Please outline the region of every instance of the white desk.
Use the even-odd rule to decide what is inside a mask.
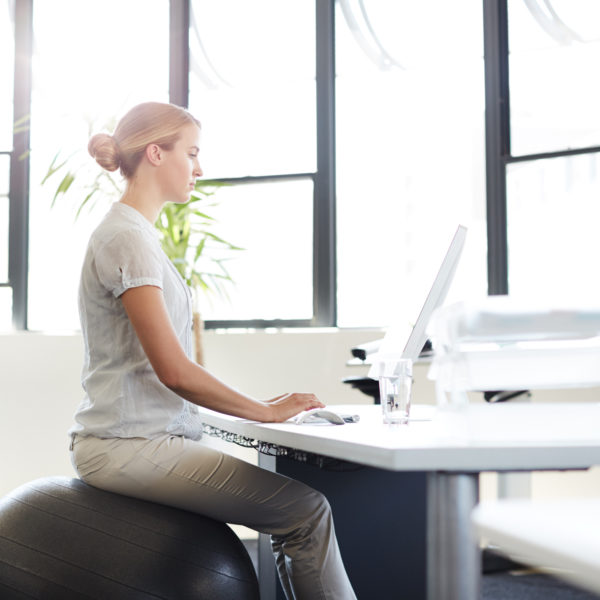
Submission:
[[[336,426],[325,424],[297,426],[293,423],[271,424],[253,422],[202,409],[202,419],[206,424],[249,438],[296,449],[395,471],[435,470],[440,471],[506,471],[586,468],[600,462],[600,404],[578,403],[558,403],[540,404],[510,402],[497,404],[471,404],[464,411],[448,411],[436,416],[436,408],[428,405],[412,406],[411,421],[407,426],[384,425],[381,421],[381,407],[376,405],[331,405],[339,413],[360,414],[359,423]]]
[[[459,411],[442,412],[429,421],[414,420],[405,426],[384,425],[381,421],[380,407],[372,405],[336,406],[337,411],[360,414],[361,422],[342,426],[279,424],[261,424],[237,419],[209,411],[202,412],[204,422],[213,427],[255,440],[398,473],[427,472],[427,596],[432,599],[474,600],[479,597],[480,579],[479,553],[470,532],[470,514],[478,499],[478,474],[482,471],[506,471],[572,469],[585,469],[600,463],[600,433],[596,426],[600,416],[600,404],[520,404],[515,402],[495,405],[470,405]],[[432,416],[432,407],[413,406],[413,417]],[[371,489],[370,493],[376,508],[378,495],[385,495],[386,489]],[[361,516],[368,515],[369,507],[363,507]]]
[[[600,499],[570,499],[547,501],[510,500],[482,503],[473,512],[473,521],[477,534],[487,539],[506,553],[514,556],[520,562],[534,566],[555,569],[554,574],[600,595]]]

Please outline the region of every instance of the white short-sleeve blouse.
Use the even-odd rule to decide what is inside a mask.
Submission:
[[[136,437],[151,438],[166,433],[197,439],[201,437],[202,427],[196,406],[177,395],[161,383],[147,358],[121,302],[120,295],[129,288],[147,285],[161,287],[174,329],[187,355],[192,356],[192,306],[190,290],[160,246],[157,231],[147,219],[135,209],[122,203],[115,203],[90,238],[81,273],[79,293],[79,310],[85,350],[82,379],[85,396],[75,414],[75,424],[68,432],[101,437]]]

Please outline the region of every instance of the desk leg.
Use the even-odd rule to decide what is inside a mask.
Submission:
[[[427,483],[427,524],[427,596],[429,600],[478,600],[480,596],[481,578],[481,558],[479,548],[471,533],[470,515],[478,500],[479,476],[477,472],[467,474],[434,472],[428,474]]]
[[[284,597],[281,585],[279,583],[269,535],[260,532],[258,542],[258,568],[259,590],[261,600],[277,600]],[[276,471],[276,457],[259,453],[258,460],[259,466],[272,472]]]

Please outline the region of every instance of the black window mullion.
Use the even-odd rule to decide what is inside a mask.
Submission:
[[[169,101],[173,104],[184,107],[189,107],[189,35],[190,13],[190,0],[170,0],[170,15],[169,46],[170,50],[169,65]]]
[[[29,229],[29,165],[30,131],[29,123],[31,106],[32,72],[31,65],[33,30],[33,0],[22,0],[14,3],[15,27],[15,47],[13,111],[13,121],[15,125],[13,133],[13,150],[11,154],[9,194],[9,280],[13,295],[12,321],[15,328],[19,330],[27,330],[28,283]]]
[[[488,274],[488,295],[508,294],[507,204],[506,187],[506,160],[510,153],[508,55],[508,29],[507,0],[483,0],[485,84],[486,178],[487,212]]]
[[[204,322],[205,329],[209,330],[214,329],[237,329],[256,329],[279,328],[309,328],[312,324],[311,320],[305,319],[274,319],[270,320],[258,319],[250,319],[246,320],[208,320]]]
[[[513,156],[512,155],[506,158],[506,163],[528,162],[536,160],[541,160],[561,157],[595,153],[600,153],[600,146],[592,146],[588,147],[571,148],[564,150],[559,150],[525,155]]]
[[[313,323],[317,326],[335,326],[337,322],[336,299],[336,213],[335,209],[336,197],[335,168],[335,0],[316,0],[316,66],[317,172],[315,178],[314,196],[313,257],[313,298],[314,314]]]
[[[237,185],[278,181],[284,181],[303,180],[310,179],[314,181],[316,174],[311,172],[307,172],[303,173],[285,173],[266,175],[257,175],[234,177],[221,177],[214,179],[203,179],[202,181],[205,185],[218,184],[232,184]]]

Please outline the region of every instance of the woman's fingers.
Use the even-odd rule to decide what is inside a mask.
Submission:
[[[283,394],[274,398],[265,401],[270,404],[271,404],[276,402],[289,395],[290,394],[287,393]]]
[[[315,394],[309,393],[292,393],[279,396],[267,402],[273,407],[274,411],[273,420],[276,422],[282,422],[296,415],[301,412],[315,408],[323,408],[325,405],[317,398]]]

